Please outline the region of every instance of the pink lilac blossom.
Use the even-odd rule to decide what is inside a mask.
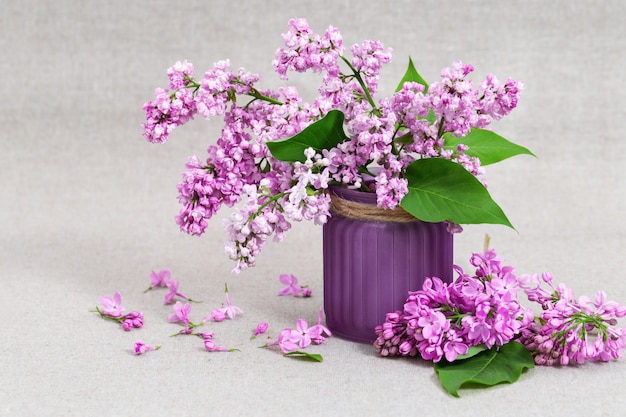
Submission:
[[[114,321],[120,324],[125,331],[129,331],[133,329],[142,327],[144,323],[143,318],[143,313],[134,310],[125,315],[121,315],[125,309],[121,304],[121,296],[119,292],[116,292],[113,298],[107,296],[103,296],[99,299],[102,305],[102,310],[99,306],[93,311],[98,313],[102,318]]]
[[[150,275],[151,279],[151,285],[143,292],[146,292],[158,287],[166,287],[167,282],[171,279],[171,273],[169,269],[163,269],[158,272],[153,270]]]
[[[281,78],[286,80],[288,70],[294,70],[301,73],[311,69],[315,72],[325,71],[336,75],[339,71],[338,59],[343,52],[343,40],[338,30],[330,25],[323,36],[316,35],[310,28],[306,19],[299,18],[289,20],[288,24],[289,30],[282,35],[286,48],[279,48],[275,55],[273,63],[277,72]]]
[[[175,297],[179,297],[186,301],[193,302],[198,302],[191,299],[178,291],[179,284],[179,280],[171,280],[166,282],[165,286],[168,288],[169,292],[165,295],[164,300],[164,304],[170,304]]]
[[[254,334],[251,337],[251,339],[253,339],[260,335],[266,332],[269,326],[267,322],[260,322],[255,330]]]
[[[186,326],[189,326],[190,322],[189,317],[188,318],[191,308],[191,303],[185,303],[184,305],[178,300],[173,307],[174,312],[170,314],[167,318],[169,322],[177,322],[181,323]]]
[[[115,292],[113,298],[107,296],[103,296],[99,299],[102,306],[101,310],[103,314],[115,318],[121,317],[125,309],[121,304],[121,295],[119,292]]]
[[[493,249],[482,254],[474,254],[469,262],[477,269],[475,275],[471,276],[457,266],[458,277],[452,284],[446,284],[436,277],[426,279],[421,290],[410,292],[403,310],[387,314],[385,322],[375,328],[377,339],[374,343],[375,350],[383,356],[413,356],[420,354],[423,359],[437,362],[444,358],[449,361],[455,360],[458,355],[465,354],[469,347],[483,344],[490,348],[503,345],[514,339],[532,320],[532,312],[521,305],[517,299],[517,281],[512,267],[503,265]]]
[[[523,329],[520,341],[532,352],[536,365],[556,365],[581,364],[587,361],[608,361],[622,357],[626,344],[626,328],[616,328],[618,320],[626,316],[626,306],[621,306],[616,302],[607,300],[606,294],[602,291],[598,291],[594,302],[584,295],[577,300],[573,296],[573,291],[562,283],[554,286],[552,273],[543,273],[540,278],[536,275],[522,275],[518,281],[530,300],[542,305],[542,313],[530,325]]]
[[[222,307],[218,308],[212,310],[211,314],[204,319],[203,322],[207,322],[212,320],[218,322],[224,321],[226,318],[230,319],[234,319],[237,314],[243,314],[243,310],[240,308],[232,304],[231,302],[227,285],[225,285],[225,291],[226,305]]]
[[[143,317],[143,313],[137,311],[133,311],[122,317],[122,321],[120,323],[125,331],[129,331],[135,328],[139,328],[143,326],[144,322]]]
[[[281,274],[279,277],[280,282],[286,286],[277,293],[281,296],[290,295],[297,296],[301,291],[301,287],[298,283],[298,279],[292,274]]]
[[[276,341],[268,344],[267,347],[274,346],[278,346],[283,354],[289,353],[290,352],[297,351],[299,348],[300,341],[302,337],[300,332],[296,330],[289,328],[284,328],[280,333]]]
[[[203,339],[204,344],[205,348],[208,352],[231,352],[239,350],[234,348],[227,348],[217,345],[215,341],[213,340],[214,336],[214,332],[206,332],[202,333],[196,333],[197,336]]]
[[[324,224],[330,214],[330,196],[324,192],[329,185],[328,159],[309,148],[305,151],[306,161],[302,163],[294,163],[291,182],[286,189],[280,189],[284,186],[269,178],[262,179],[257,187],[248,184],[242,188],[248,197],[247,202],[239,211],[233,213],[224,223],[230,239],[225,246],[225,251],[229,257],[238,262],[233,272],[238,273],[256,264],[256,258],[272,234],[275,241],[281,241],[285,233],[291,226],[290,221],[312,220],[317,224]]]
[[[140,355],[146,352],[160,349],[160,346],[149,346],[144,343],[141,341],[136,341],[134,347],[134,351],[135,355]]]
[[[205,233],[208,222],[223,206],[242,205],[223,223],[229,237],[224,251],[236,264],[232,271],[238,273],[256,264],[256,260],[269,238],[280,242],[294,221],[311,220],[317,224],[324,224],[330,214],[327,187],[330,182],[361,190],[371,167],[380,167],[370,190],[376,192],[378,206],[390,209],[397,207],[408,192],[405,170],[410,163],[421,158],[444,158],[458,163],[486,184],[479,158],[466,155],[467,145],[461,144],[454,149],[446,148],[446,134],[463,138],[472,128],[485,128],[493,120],[501,119],[516,107],[523,87],[522,83],[509,79],[503,84],[491,73],[476,88],[469,77],[475,68],[459,61],[441,70],[441,80],[428,86],[409,81],[389,98],[375,100],[380,71],[390,61],[392,50],[378,41],[367,40],[350,48],[352,59],[344,56],[343,38],[338,30],[331,26],[321,35],[314,32],[304,18],[289,19],[287,32],[282,34],[284,45],[276,51],[273,65],[280,78],[285,80],[290,71],[320,73],[322,78],[319,94],[312,103],[305,102],[294,86],[282,86],[275,91],[258,89],[260,77],[243,69],[233,71],[228,60],[219,61],[198,79],[194,78],[194,66],[187,61],[179,62],[168,69],[169,89],[156,89],[154,100],[145,104],[144,136],[151,142],[164,143],[174,128],[188,122],[196,113],[207,119],[223,117],[224,126],[216,143],[209,146],[205,157],[191,156],[177,188],[181,208],[175,219],[181,231],[197,237]],[[348,139],[329,149],[305,151],[306,161],[287,163],[276,160],[269,151],[267,142],[290,138],[327,114],[331,110],[340,110],[345,116],[344,126]]]
[[[391,59],[392,48],[385,48],[381,41],[366,40],[361,45],[355,44],[350,49],[353,56],[352,66],[363,75],[365,84],[366,84],[371,94],[376,93],[378,88],[379,74],[383,65],[389,63]]]
[[[305,319],[301,318],[296,321],[296,329],[286,328],[281,331],[276,341],[265,345],[265,347],[278,346],[283,354],[303,349],[312,344],[318,345],[324,342],[327,338],[332,336],[331,332],[322,323],[322,309],[320,309],[318,315],[318,320],[317,324],[310,327]]]

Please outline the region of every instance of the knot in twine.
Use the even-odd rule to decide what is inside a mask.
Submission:
[[[396,222],[405,223],[413,222],[419,220],[399,206],[392,210],[379,207],[376,205],[350,201],[336,196],[331,193],[331,198],[330,207],[331,211],[342,216],[349,218],[366,221]]]

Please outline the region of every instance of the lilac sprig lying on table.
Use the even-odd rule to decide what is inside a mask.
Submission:
[[[519,280],[529,300],[539,303],[544,311],[531,323],[522,329],[520,340],[535,355],[535,363],[541,365],[552,365],[558,363],[565,366],[571,363],[581,364],[587,361],[608,361],[622,357],[622,351],[626,346],[626,328],[619,329],[612,327],[618,324],[618,319],[626,316],[626,306],[620,306],[616,301],[608,301],[604,291],[598,291],[594,303],[585,295],[577,300],[573,298],[573,291],[562,283],[554,287],[552,273],[543,273],[539,279],[537,275],[522,275]]]
[[[139,328],[143,326],[143,313],[136,311],[132,311],[125,315],[122,314],[125,310],[121,303],[122,298],[120,293],[116,292],[112,298],[107,296],[101,296],[100,301],[102,308],[98,307],[92,311],[98,313],[103,318],[114,321],[120,324],[125,331],[129,331],[135,328]]]
[[[454,266],[460,277],[449,285],[436,278],[427,278],[421,290],[410,292],[403,309],[387,314],[385,322],[376,327],[375,351],[384,356],[419,356],[437,363],[444,358],[450,363],[467,353],[470,347],[477,346],[496,349],[512,341],[519,341],[529,350],[538,365],[581,363],[588,361],[607,361],[621,357],[626,346],[626,328],[616,328],[618,318],[626,316],[626,308],[606,299],[604,292],[599,292],[594,304],[586,296],[574,301],[571,290],[561,283],[554,288],[551,274],[543,274],[541,279],[551,287],[547,291],[536,276],[515,276],[513,267],[502,265],[502,261],[493,249],[481,254],[474,254],[469,262],[477,268],[474,276],[469,276],[460,267]],[[523,307],[517,299],[520,291],[526,294],[529,300],[540,304],[543,312],[536,318],[531,309]]]

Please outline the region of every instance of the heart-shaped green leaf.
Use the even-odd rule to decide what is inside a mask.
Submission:
[[[416,160],[407,167],[405,176],[408,181],[408,192],[401,202],[401,207],[420,220],[428,222],[440,222],[446,220],[458,224],[502,224],[513,228],[503,211],[491,197],[487,190],[480,181],[459,164],[442,158],[429,158]]]
[[[459,144],[463,144],[469,147],[464,153],[470,156],[477,157],[481,160],[481,165],[489,165],[517,155],[524,154],[535,156],[531,151],[524,147],[511,142],[499,135],[491,131],[482,129],[474,128],[465,137],[459,138],[447,133],[444,135],[445,143],[444,148],[450,150],[455,150]]]
[[[266,143],[271,153],[276,159],[287,162],[305,162],[306,158],[303,152],[308,148],[313,148],[316,152],[321,153],[324,149],[328,150],[336,146],[347,139],[343,129],[344,115],[340,110],[331,110],[321,119],[313,123],[297,134],[289,138],[284,140]]]
[[[510,342],[496,349],[485,350],[467,359],[450,362],[443,360],[433,366],[444,389],[453,396],[459,397],[458,390],[465,385],[480,386],[491,386],[505,382],[513,383],[518,380],[524,368],[534,368],[534,361],[530,352],[521,344],[517,342]]]
[[[416,82],[424,86],[424,94],[426,94],[428,90],[428,85],[415,68],[411,58],[409,56],[409,62],[408,67],[396,90],[396,92],[401,90],[404,83],[409,82]]]

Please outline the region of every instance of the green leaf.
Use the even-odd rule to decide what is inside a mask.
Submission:
[[[424,86],[424,94],[426,94],[428,90],[428,85],[415,68],[411,58],[409,56],[409,62],[408,67],[403,77],[395,91],[400,91],[405,82],[416,82]]]
[[[305,360],[318,362],[322,362],[323,360],[322,355],[318,354],[312,354],[307,352],[301,351],[293,351],[285,354],[282,356],[288,357],[292,357],[295,359]]]
[[[526,347],[517,342],[510,342],[497,349],[486,350],[467,359],[448,362],[444,360],[434,364],[434,368],[444,389],[453,396],[459,397],[458,389],[464,386],[491,386],[505,382],[513,383],[518,380],[525,367],[529,369],[534,367],[533,357]]]
[[[287,162],[305,162],[306,158],[303,153],[308,147],[312,148],[319,153],[324,149],[328,150],[336,146],[347,139],[343,129],[344,115],[340,110],[331,110],[321,119],[308,126],[299,133],[289,138],[284,140],[266,143],[271,153],[276,159]]]
[[[467,155],[480,158],[481,165],[489,165],[517,155],[524,154],[535,156],[531,151],[524,147],[513,143],[491,131],[482,129],[474,128],[464,137],[458,138],[448,133],[444,134],[445,143],[444,148],[450,150],[455,150],[458,144],[468,145],[469,149],[465,151]]]
[[[487,350],[487,348],[485,344],[479,344],[481,345],[473,346],[469,347],[468,351],[466,354],[462,355],[458,355],[456,361],[466,359],[476,355],[481,352]]]
[[[408,166],[405,175],[408,181],[408,192],[401,202],[401,207],[420,220],[428,222],[440,222],[446,220],[459,224],[501,224],[514,228],[502,210],[492,198],[487,190],[480,181],[459,164],[442,158],[417,159]]]

